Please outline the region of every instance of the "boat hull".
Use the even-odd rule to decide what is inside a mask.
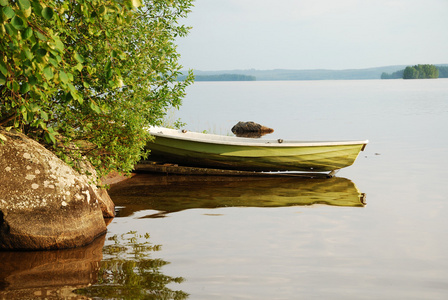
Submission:
[[[151,151],[150,156],[151,160],[189,166],[251,171],[289,171],[322,172],[337,170],[352,165],[360,152],[366,145],[366,141],[350,143],[345,142],[341,144],[333,143],[287,143],[265,142],[265,144],[252,142],[245,143],[241,142],[235,143],[229,142],[223,143],[219,141],[208,141],[171,136],[165,132],[164,134],[153,134],[155,139],[147,144],[147,148]],[[245,138],[235,138],[240,140]]]

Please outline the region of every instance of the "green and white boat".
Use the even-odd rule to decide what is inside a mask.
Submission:
[[[159,162],[206,168],[265,172],[288,171],[317,172],[329,172],[338,170],[352,165],[361,151],[366,147],[368,141],[298,141],[259,139],[217,135],[170,129],[159,127],[152,127],[148,129],[154,140],[147,144],[147,148],[150,152],[150,160]]]

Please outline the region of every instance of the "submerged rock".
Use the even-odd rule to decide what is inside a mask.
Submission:
[[[106,232],[106,227],[101,207],[101,193],[96,187],[85,175],[81,175],[37,142],[28,138],[23,134],[1,130],[0,134],[7,138],[0,146],[0,249],[13,250],[37,250],[70,248],[82,246],[90,243],[97,237]]]
[[[231,131],[236,135],[240,137],[254,137],[252,138],[260,137],[263,135],[268,134],[274,132],[273,128],[266,127],[257,123],[251,121],[247,122],[241,122],[241,121],[232,127]]]

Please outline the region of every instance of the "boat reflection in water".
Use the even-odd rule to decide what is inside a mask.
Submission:
[[[316,178],[274,177],[242,177],[208,176],[185,176],[175,175],[165,176],[149,174],[138,174],[130,179],[112,186],[109,193],[115,204],[119,207],[117,217],[128,216],[134,212],[142,210],[155,210],[160,211],[152,217],[159,217],[165,214],[195,208],[246,207],[276,207],[299,206],[318,204],[353,207],[362,207],[366,205],[364,194],[360,192],[353,182],[347,179],[337,177],[320,179]]]

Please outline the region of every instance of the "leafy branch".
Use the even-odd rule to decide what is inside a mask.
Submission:
[[[42,143],[71,165],[75,165],[78,160],[88,159],[101,176],[113,170],[128,172],[145,152],[144,147],[149,137],[144,128],[160,123],[168,107],[178,107],[187,87],[193,80],[192,74],[183,81],[176,81],[182,67],[178,63],[179,55],[176,51],[175,38],[187,34],[188,28],[178,24],[178,19],[186,16],[192,5],[192,0],[150,0],[142,2],[138,0],[40,0],[36,1],[22,0],[0,0],[0,113],[0,126],[15,128]]]

